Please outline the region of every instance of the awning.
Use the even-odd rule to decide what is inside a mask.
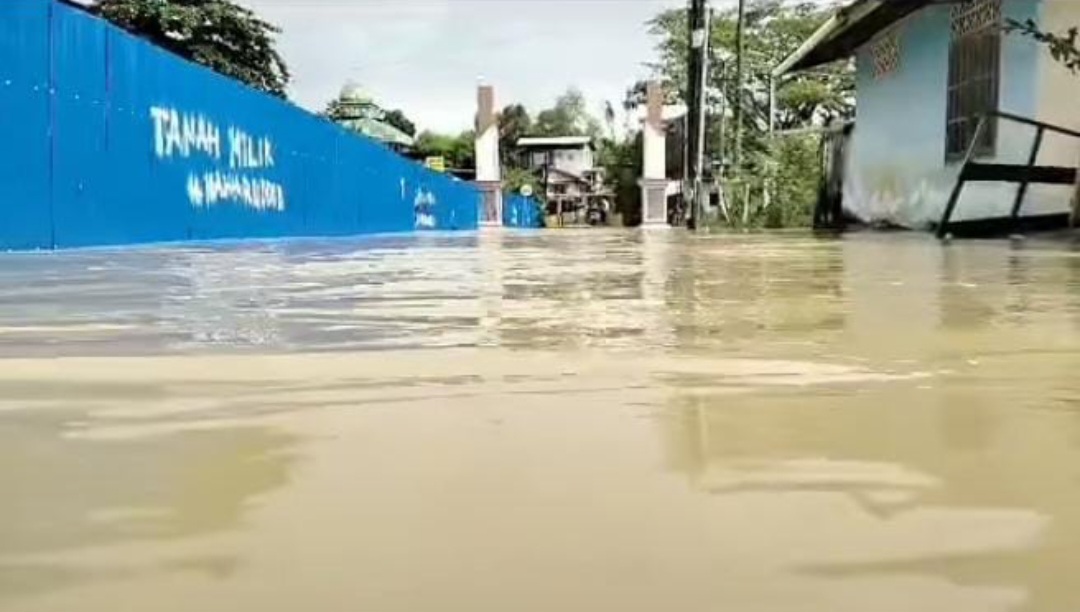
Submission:
[[[908,15],[930,4],[952,4],[961,0],[857,0],[842,8],[773,71],[773,76],[778,78],[790,73],[812,68],[850,57],[854,54],[855,50],[870,40],[877,34]]]

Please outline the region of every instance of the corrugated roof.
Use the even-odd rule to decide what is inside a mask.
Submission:
[[[774,70],[773,75],[779,77],[789,73],[808,69],[850,57],[856,49],[867,42],[878,33],[910,14],[931,4],[955,4],[961,0],[856,0],[841,9]]]
[[[408,147],[415,146],[415,139],[392,125],[372,118],[362,117],[353,119],[348,119],[337,121],[338,124],[352,131],[384,143]]]
[[[592,141],[591,137],[583,136],[562,136],[560,137],[526,137],[520,138],[517,142],[517,146],[522,147],[548,147],[571,146],[581,146],[590,145]]]

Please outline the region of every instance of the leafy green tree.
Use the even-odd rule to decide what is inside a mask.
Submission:
[[[410,136],[415,137],[417,133],[417,129],[415,123],[407,117],[407,116],[401,109],[393,109],[395,110],[386,111],[384,117],[384,121]]]
[[[541,179],[535,173],[523,168],[513,167],[504,168],[503,175],[503,190],[512,193],[521,193],[522,188],[526,185],[531,186],[534,194],[538,197],[542,197]]]
[[[765,173],[773,190],[769,206],[759,208],[753,224],[771,228],[796,227],[807,227],[811,225],[821,177],[820,150],[820,137],[810,134],[803,134],[777,139],[771,143],[770,158],[773,162],[766,168]]]
[[[520,104],[513,104],[505,107],[499,115],[500,153],[504,165],[508,168],[520,168],[522,164],[517,153],[516,144],[521,137],[529,135],[533,128],[532,120],[526,108]]]
[[[241,81],[255,88],[280,97],[285,97],[290,74],[285,62],[276,49],[276,36],[281,32],[278,27],[257,17],[254,12],[227,0],[102,0],[91,9],[97,14],[124,29],[180,56],[210,68],[224,75]]]
[[[832,9],[813,2],[788,3],[781,0],[749,0],[745,22],[744,87],[736,92],[733,74],[737,48],[736,43],[737,11],[733,8],[718,12],[713,20],[710,37],[714,57],[710,65],[708,102],[710,113],[717,115],[741,102],[750,133],[762,134],[768,128],[769,110],[769,83],[772,70],[791,54],[833,14]],[[841,64],[807,74],[794,76],[777,84],[776,127],[781,130],[803,127],[812,122],[850,115],[853,109],[854,76],[851,64]],[[657,38],[658,61],[651,65],[656,75],[664,81],[669,96],[682,96],[686,89],[686,69],[688,57],[687,17],[685,10],[673,9],[663,12],[649,22],[650,33]],[[631,105],[644,100],[644,84],[640,83],[629,89],[628,100]]]
[[[769,203],[772,222],[792,223],[804,218],[801,211],[816,198],[817,159],[805,152],[815,150],[804,138],[790,144],[768,137],[771,76],[773,70],[819,28],[833,14],[835,7],[807,1],[793,3],[782,0],[748,0],[744,26],[744,86],[736,88],[735,78],[737,11],[734,7],[716,12],[709,34],[712,52],[706,100],[709,120],[706,146],[709,158],[730,158],[734,129],[732,109],[738,104],[743,112],[743,162],[736,183],[752,185],[752,192],[759,193],[768,184],[774,196]],[[775,129],[782,131],[821,125],[833,119],[850,117],[854,103],[854,74],[851,62],[844,62],[810,72],[791,76],[776,83]],[[669,103],[681,102],[686,90],[686,72],[689,51],[686,10],[674,9],[662,12],[649,22],[649,31],[657,40],[657,61],[651,64],[655,77],[664,83]],[[645,85],[642,81],[628,89],[625,105],[630,109],[644,102]],[[764,210],[756,210],[751,217],[761,223]]]
[[[615,107],[610,100],[605,100],[603,108],[603,120],[604,130],[603,137],[610,141],[615,141],[617,137],[616,130],[616,112]]]
[[[574,88],[570,88],[556,100],[555,105],[551,108],[538,113],[533,129],[534,136],[588,136],[596,138],[601,134],[600,122],[587,111],[586,101],[581,91]]]
[[[455,169],[466,169],[475,167],[475,134],[472,130],[455,135],[441,134],[429,131],[423,131],[417,136],[414,147],[415,155],[420,158],[433,157],[444,157],[448,167]]]
[[[600,144],[597,157],[598,165],[605,170],[605,181],[615,196],[615,211],[622,216],[624,223],[628,225],[638,225],[641,221],[640,207],[641,199],[640,189],[638,182],[643,170],[643,136],[639,131],[620,140],[612,139],[604,139]]]

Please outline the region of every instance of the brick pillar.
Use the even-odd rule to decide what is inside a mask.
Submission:
[[[502,226],[503,210],[499,148],[499,134],[498,119],[496,111],[494,90],[492,86],[481,85],[478,90],[477,134],[475,144],[476,170],[476,183],[481,192],[481,208],[479,214],[480,226]]]
[[[666,162],[666,136],[663,117],[664,94],[660,83],[651,80],[647,86],[647,112],[643,132],[643,175],[640,181],[642,210],[642,226],[668,226]]]

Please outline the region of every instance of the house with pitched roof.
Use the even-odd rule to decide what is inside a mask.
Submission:
[[[854,61],[856,68],[856,113],[853,127],[846,132],[843,159],[833,160],[841,174],[843,215],[867,222],[883,222],[914,228],[970,223],[1009,228],[1018,217],[1049,225],[1067,222],[1074,199],[1077,167],[1080,160],[1080,79],[1055,60],[1044,45],[1014,29],[1025,24],[1044,31],[1063,32],[1080,25],[1080,0],[856,0],[843,7],[773,72],[776,80],[838,61]]]
[[[558,136],[554,137],[523,137],[517,141],[516,146],[526,168],[535,172],[543,178],[544,199],[547,203],[549,214],[557,215],[561,219],[568,214],[573,222],[584,222],[592,210],[598,212],[601,218],[606,218],[611,208],[612,192],[605,186],[603,170],[596,162],[596,150],[591,138],[586,136]]]

